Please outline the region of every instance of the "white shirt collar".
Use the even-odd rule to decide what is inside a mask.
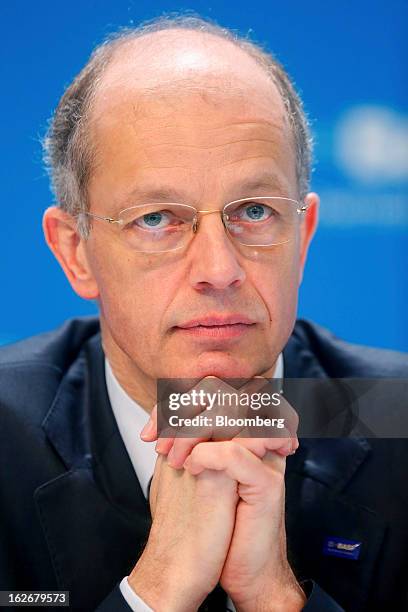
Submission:
[[[115,418],[123,441],[142,489],[145,496],[147,499],[147,490],[149,482],[153,474],[157,455],[155,451],[155,442],[145,442],[140,439],[140,432],[149,419],[149,413],[146,411],[127,394],[116,378],[107,359],[105,357],[105,374],[108,394],[112,409]]]
[[[277,359],[274,373],[273,378],[282,379],[284,378],[284,366],[283,355],[284,354],[280,353]]]
[[[130,397],[119,383],[115,376],[106,357],[105,359],[105,374],[108,394],[112,409],[115,418],[123,441],[144,494],[147,499],[147,493],[148,485],[153,474],[157,455],[155,451],[155,442],[145,442],[140,439],[140,432],[149,419],[149,414],[136,402]],[[284,379],[284,365],[282,353],[280,353],[277,360],[274,374],[274,378]]]

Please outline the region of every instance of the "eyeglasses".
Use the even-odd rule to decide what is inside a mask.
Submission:
[[[221,214],[222,222],[229,237],[243,246],[266,247],[283,244],[292,240],[297,221],[306,211],[308,206],[292,199],[284,197],[269,196],[263,197],[243,198],[226,204],[222,210],[198,210],[192,206],[179,203],[152,203],[136,205],[120,211],[117,218],[105,217],[88,212],[80,213],[96,219],[103,220],[111,224],[117,224],[120,228],[120,236],[124,243],[135,251],[147,253],[156,253],[173,251],[183,248],[191,241],[199,226],[199,215],[206,215],[216,213]]]

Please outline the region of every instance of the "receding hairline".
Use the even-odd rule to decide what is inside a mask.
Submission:
[[[165,58],[174,56],[174,51],[181,50],[180,56],[192,55],[192,44],[197,49],[205,50],[206,55],[213,53],[216,46],[230,50],[231,54],[241,56],[242,61],[247,61],[256,72],[269,80],[271,75],[248,50],[239,45],[235,40],[223,37],[217,33],[190,29],[181,25],[173,28],[132,35],[131,33],[123,38],[114,39],[110,56],[104,67],[103,73],[105,77],[112,65],[123,63],[123,56],[127,51],[137,51],[137,47],[141,47],[140,52],[141,68],[146,70],[146,60],[151,63],[155,70],[160,70],[159,60],[161,50]],[[133,67],[138,58],[132,52],[131,61]],[[208,63],[208,72],[215,69],[214,64]],[[211,46],[205,45],[207,41],[212,43]],[[194,78],[194,73],[190,72],[189,76]],[[192,70],[196,70],[198,66],[192,66]],[[224,55],[224,61],[228,56]]]
[[[281,94],[273,77],[247,50],[241,48],[235,41],[223,38],[215,33],[192,30],[180,26],[171,29],[149,32],[132,38],[118,39],[107,62],[104,67],[93,93],[92,104],[95,105],[97,98],[111,86],[123,87],[123,74],[130,76],[132,83],[140,92],[146,94],[166,91],[184,93],[203,91],[225,95],[242,92],[249,87],[261,86],[262,81],[279,102],[284,120],[289,124],[289,119]],[[185,60],[185,51],[193,57],[190,65]],[[164,67],[159,64],[163,55],[166,63]],[[201,59],[201,63],[194,65],[194,59]],[[214,42],[218,49],[214,45],[208,46],[205,42]],[[88,106],[88,117],[93,110]],[[227,57],[224,49],[230,50]],[[205,62],[205,56],[212,59]],[[194,56],[194,51],[198,51],[198,55]],[[225,78],[224,84],[219,83]],[[246,67],[247,74],[243,73]],[[185,89],[180,88],[185,84]]]

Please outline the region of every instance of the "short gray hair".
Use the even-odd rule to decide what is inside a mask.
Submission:
[[[296,153],[296,167],[299,196],[303,199],[309,189],[312,152],[312,140],[309,125],[302,101],[297,93],[289,76],[280,63],[260,46],[251,41],[200,17],[182,16],[158,18],[134,28],[125,28],[112,35],[94,50],[88,62],[66,90],[59,103],[51,120],[43,142],[45,162],[50,176],[52,188],[57,202],[62,209],[73,216],[88,210],[87,184],[90,176],[93,159],[93,153],[87,128],[87,120],[98,83],[117,49],[124,44],[148,34],[165,30],[182,29],[207,33],[229,41],[247,53],[261,66],[276,85],[282,97],[294,138]],[[89,217],[81,214],[78,219],[78,230],[83,237],[87,237],[89,232]]]

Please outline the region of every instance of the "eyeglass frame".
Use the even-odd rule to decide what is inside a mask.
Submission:
[[[191,205],[177,202],[151,202],[150,204],[176,205],[191,209],[196,212],[191,228],[194,236],[198,230],[199,221],[198,220],[198,214],[206,215],[214,213],[219,213],[225,230],[228,236],[234,241],[243,246],[254,247],[264,247],[277,246],[289,242],[289,240],[278,243],[273,243],[265,245],[249,244],[242,243],[233,236],[224,222],[228,221],[228,216],[225,212],[225,208],[231,205],[247,201],[250,202],[260,200],[283,200],[297,205],[296,212],[299,216],[304,214],[309,208],[309,204],[302,204],[297,200],[281,196],[256,196],[249,198],[243,198],[226,203],[221,210],[208,210],[204,209],[200,210]],[[81,211],[77,216],[84,215],[108,222],[110,224],[124,225],[124,220],[119,218],[119,216],[127,211],[147,206],[149,204],[140,204],[125,208],[118,212],[118,219],[102,216],[86,211]],[[133,249],[135,252],[148,253],[159,253],[175,251],[182,248],[191,242],[192,238],[187,242],[178,248],[162,251],[137,251]]]

